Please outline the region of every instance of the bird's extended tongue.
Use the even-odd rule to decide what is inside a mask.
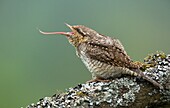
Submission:
[[[39,32],[43,34],[58,34],[68,36],[70,36],[74,33],[72,32],[44,32],[39,29]]]
[[[45,34],[58,34],[68,36],[70,36],[74,34],[73,32],[48,32],[44,32],[39,29],[38,29],[40,33]],[[67,26],[73,31],[73,30],[72,26],[66,23],[65,22],[66,26]]]

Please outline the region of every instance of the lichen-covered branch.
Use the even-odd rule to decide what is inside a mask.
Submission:
[[[94,82],[82,84],[77,85],[76,87],[70,88],[64,93],[58,94],[56,94],[51,97],[46,97],[42,99],[38,100],[40,101],[35,104],[32,104],[26,107],[29,108],[41,108],[39,107],[48,108],[115,108],[113,107],[120,108],[144,108],[149,107],[160,108],[158,107],[165,108],[169,108],[170,106],[170,55],[166,55],[162,53],[157,53],[147,57],[145,60],[146,66],[144,73],[145,74],[149,76],[164,86],[164,89],[160,89],[154,86],[150,83],[144,80],[135,77],[127,76],[123,76],[119,78],[115,78],[113,81],[109,82]]]

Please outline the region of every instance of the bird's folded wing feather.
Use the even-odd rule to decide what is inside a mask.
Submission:
[[[113,44],[108,44],[105,42],[106,43],[100,42],[89,42],[89,46],[87,48],[87,52],[90,58],[91,57],[93,59],[109,64],[120,67],[128,67],[130,62],[131,62],[131,61],[130,57],[129,57],[124,49],[123,45],[121,44],[119,40],[112,40],[114,41]]]

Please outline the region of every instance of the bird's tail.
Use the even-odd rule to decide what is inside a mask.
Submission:
[[[153,84],[155,86],[160,87],[158,88],[163,89],[163,86],[150,77],[149,76],[144,74],[140,69],[134,69],[136,70],[132,70],[131,74],[134,76],[136,76],[146,80]]]

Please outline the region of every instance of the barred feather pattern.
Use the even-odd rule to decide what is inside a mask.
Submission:
[[[85,65],[92,74],[92,78],[94,79],[97,78],[106,79],[118,77],[122,75],[123,74],[128,74],[132,76],[136,76],[141,77],[146,80],[159,87],[162,88],[162,86],[155,81],[149,77],[143,74],[140,70],[138,66],[133,63],[133,62],[127,54],[124,49],[123,45],[117,40],[111,39],[109,36],[109,39],[104,39],[108,41],[106,41],[103,43],[100,41],[103,39],[93,39],[93,41],[90,41],[79,44],[76,48],[77,50],[77,54],[81,59]],[[103,37],[105,38],[104,35]],[[137,71],[132,71],[135,70]]]
[[[104,78],[102,79],[107,79],[111,77],[113,77],[111,78],[117,77],[123,74],[129,74],[135,76],[137,76],[136,72],[133,71],[129,69],[129,68],[133,66],[133,68],[138,68],[133,65],[129,64],[132,62],[128,55],[127,57],[127,55],[126,52],[122,52],[115,54],[117,49],[115,48],[114,50],[114,46],[112,46],[113,48],[112,49],[108,48],[108,44],[106,47],[106,45],[101,46],[101,43],[98,44],[93,42],[88,42],[84,43],[81,43],[77,48],[77,53],[85,65],[92,74],[92,76],[97,77]],[[127,60],[126,62],[124,61]],[[120,48],[119,50],[121,50]],[[119,57],[120,56],[122,57]]]

